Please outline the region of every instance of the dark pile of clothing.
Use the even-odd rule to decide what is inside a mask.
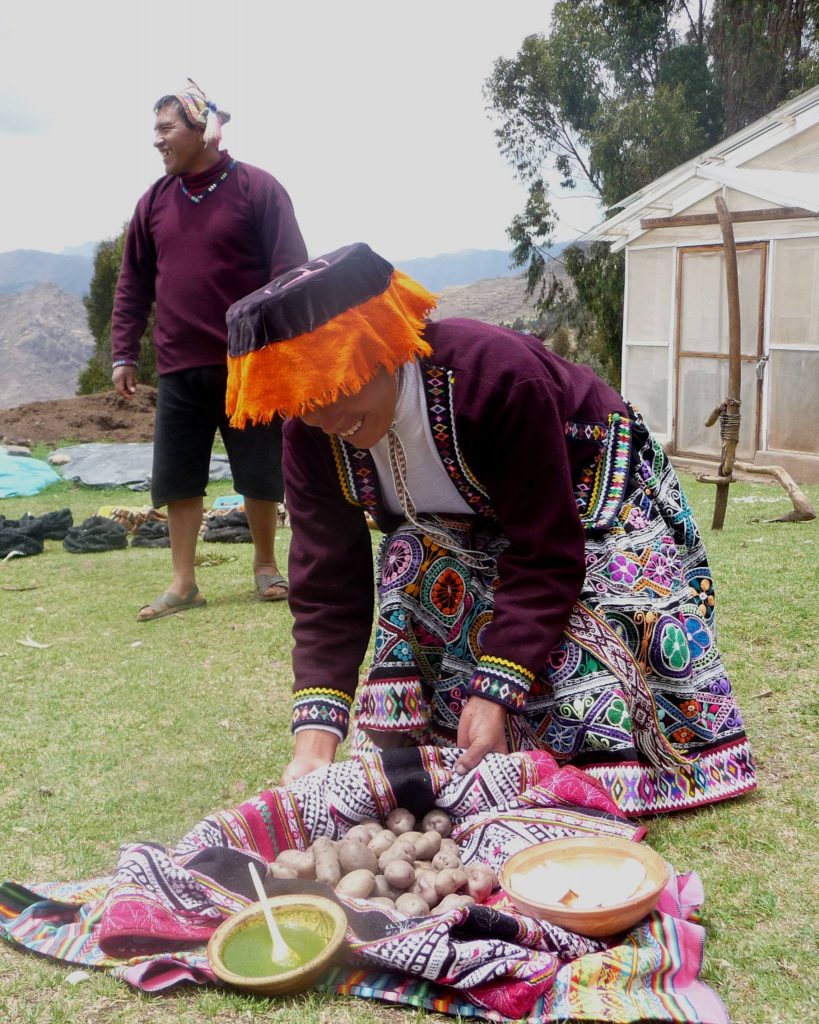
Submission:
[[[0,514],[0,559],[7,556],[20,557],[42,553],[45,539],[62,540],[65,549],[73,553],[86,553],[127,548],[130,535],[132,548],[170,548],[168,524],[164,514],[154,509],[138,510],[114,507],[108,515],[93,515],[74,527],[72,514],[68,508],[38,516],[26,515],[19,519],[8,519]],[[202,539],[209,542],[234,543],[253,543],[245,510],[242,506],[221,510],[211,510],[205,515],[201,532]]]
[[[211,542],[242,543],[252,543],[252,538],[249,527],[246,512],[241,508],[232,508],[225,511],[213,511],[206,514],[202,536],[203,540]]]
[[[91,516],[83,521],[80,526],[71,528],[66,534],[63,540],[63,548],[72,553],[92,553],[110,550],[121,549],[127,547],[128,531],[124,526],[108,517],[98,516]]]
[[[13,554],[16,558],[42,553],[45,539],[63,539],[73,525],[73,516],[68,508],[47,513],[41,516],[24,515],[19,519],[10,519],[0,515],[0,559]]]

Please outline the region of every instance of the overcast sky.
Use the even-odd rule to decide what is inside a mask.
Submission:
[[[152,145],[153,104],[160,95],[180,90],[189,75],[232,117],[222,141],[235,157],[271,171],[290,192],[311,256],[353,241],[365,241],[388,258],[398,260],[474,248],[508,248],[506,226],[523,205],[525,192],[497,150],[481,87],[498,56],[513,56],[526,34],[548,31],[551,0],[225,0],[182,4],[176,0],[43,0],[0,4],[0,144],[4,167],[0,185],[0,251],[22,248],[55,251],[117,234],[139,197],[163,171]],[[572,197],[557,203],[561,218],[557,240],[572,239],[601,218],[594,200]]]

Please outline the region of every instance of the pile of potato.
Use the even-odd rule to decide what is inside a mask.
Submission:
[[[321,836],[305,851],[288,850],[281,852],[269,869],[273,877],[315,879],[333,887],[338,894],[365,899],[377,904],[391,907],[408,917],[420,917],[475,903],[484,903],[498,883],[495,873],[488,865],[477,863],[464,867],[457,844],[450,838],[453,823],[445,811],[436,808],[425,815],[416,831],[416,818],[407,809],[399,808],[390,813],[385,823],[369,820],[352,827],[343,839],[336,841]]]

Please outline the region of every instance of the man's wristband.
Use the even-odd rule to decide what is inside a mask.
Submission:
[[[120,359],[122,360],[117,360],[112,363],[112,369],[124,366],[136,366],[137,364],[134,360],[126,359]]]

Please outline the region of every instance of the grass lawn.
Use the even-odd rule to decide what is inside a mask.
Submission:
[[[5,713],[0,738],[0,875],[20,881],[74,880],[111,872],[120,842],[148,839],[171,844],[209,811],[239,802],[277,778],[290,756],[290,618],[286,605],[255,600],[248,545],[201,544],[202,554],[211,558],[198,572],[208,607],[148,624],[136,623],[135,611],[162,591],[169,580],[169,551],[134,549],[90,555],[67,554],[59,542],[48,541],[43,555],[0,563],[0,705]],[[816,738],[819,644],[819,524],[766,524],[791,506],[783,490],[768,484],[733,484],[725,530],[709,533],[714,490],[685,476],[685,487],[706,537],[717,584],[719,639],[758,759],[761,788],[751,797],[650,822],[650,843],[680,870],[697,870],[705,884],[706,979],[726,1002],[734,1024],[809,1024],[819,1018],[815,879],[819,877]],[[12,1024],[72,1024],[76,1021],[163,1024],[298,1020],[303,1024],[386,1024],[444,1018],[359,1000],[330,999],[313,995],[273,1002],[210,989],[146,998],[100,973],[75,986],[65,983],[69,970],[0,944],[0,1020]],[[10,518],[69,507],[77,523],[104,504],[141,505],[147,496],[125,490],[100,491],[62,483],[35,497],[0,501],[0,514]],[[289,533],[281,529],[276,540],[281,567],[285,567]],[[230,491],[229,482],[211,486],[210,499]],[[819,487],[806,489],[819,506]],[[47,648],[20,644],[29,638]]]

